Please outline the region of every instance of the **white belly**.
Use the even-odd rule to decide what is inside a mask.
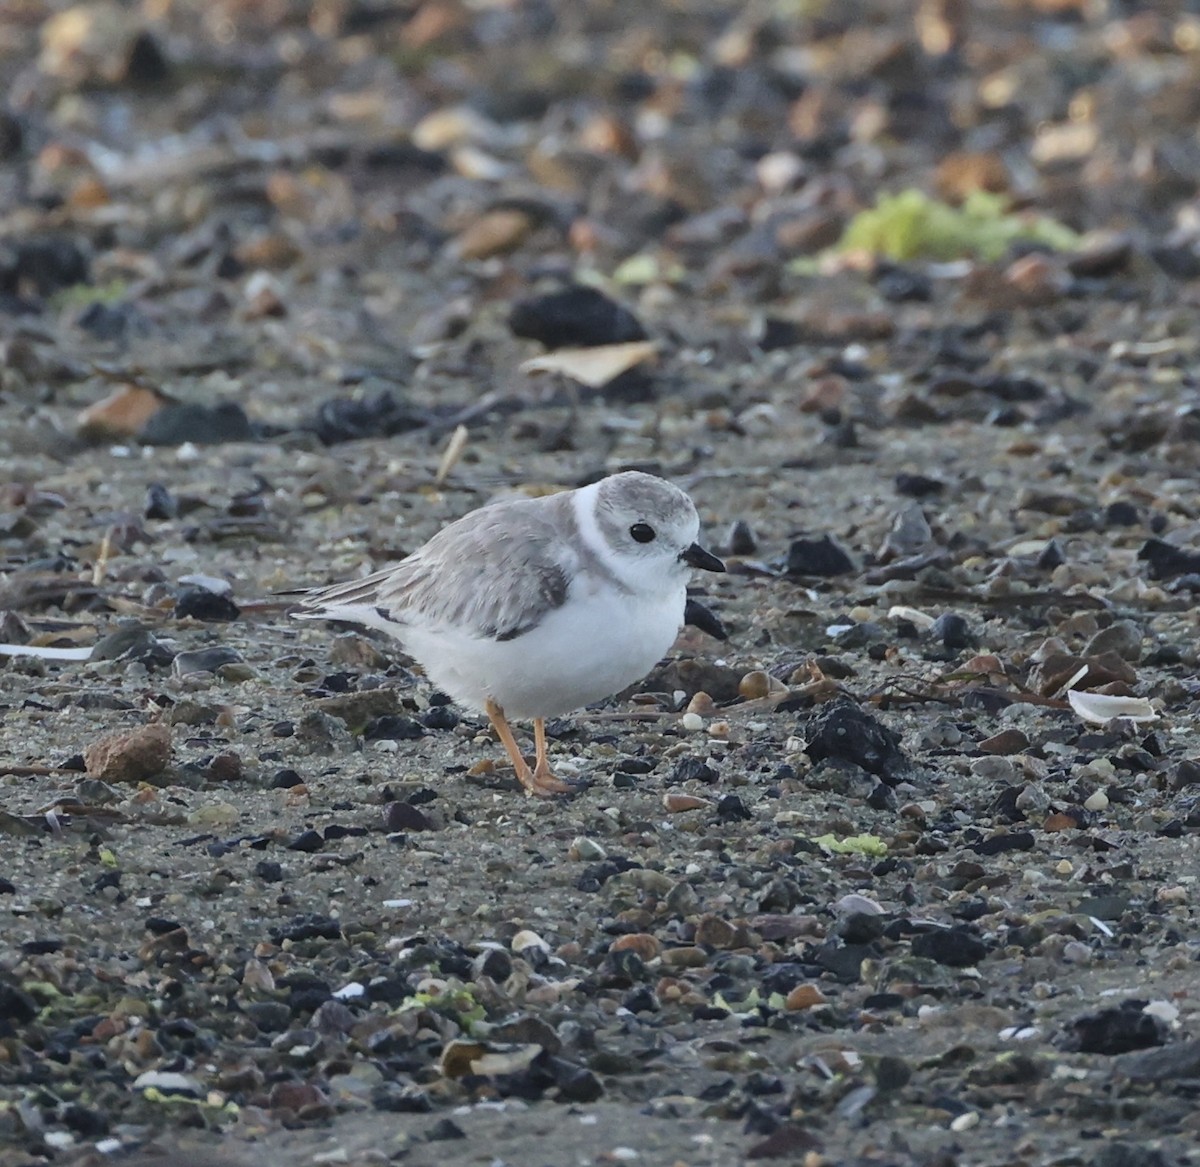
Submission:
[[[489,698],[498,703],[510,718],[557,717],[612,695],[645,676],[672,646],[682,624],[686,594],[682,585],[676,594],[662,598],[632,597],[609,592],[572,596],[565,605],[549,613],[536,628],[510,641],[477,640],[454,633],[412,630],[403,636],[406,650],[420,662],[432,682],[465,707],[482,712]]]

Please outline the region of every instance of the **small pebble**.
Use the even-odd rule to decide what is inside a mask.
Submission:
[[[1105,810],[1109,805],[1109,799],[1104,790],[1097,790],[1086,799],[1083,804],[1084,808],[1089,811],[1096,812]]]

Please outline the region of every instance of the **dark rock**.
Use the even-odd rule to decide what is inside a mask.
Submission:
[[[90,260],[81,243],[68,236],[23,237],[19,234],[0,241],[0,294],[18,297],[30,289],[37,297],[46,298],[63,289],[88,282],[90,277]]]
[[[855,570],[855,565],[847,553],[828,534],[819,539],[798,539],[793,541],[789,548],[784,570],[789,575],[830,577],[850,573]]]
[[[964,927],[959,926],[946,929],[937,929],[914,936],[911,942],[911,949],[914,956],[930,959],[940,964],[956,968],[971,967],[986,957],[990,947],[972,931]]]
[[[228,622],[236,620],[240,615],[240,609],[228,596],[216,593],[203,588],[189,588],[178,594],[173,615],[178,619],[189,618],[207,622]]]
[[[807,333],[797,322],[775,316],[767,316],[762,320],[757,341],[758,347],[764,352],[768,352],[797,346],[805,341]]]
[[[803,1158],[807,1152],[820,1152],[824,1145],[819,1138],[795,1122],[788,1122],[780,1125],[763,1139],[750,1147],[746,1153],[746,1159],[784,1159],[795,1160]]]
[[[595,346],[644,340],[648,336],[641,324],[631,312],[596,289],[581,285],[571,285],[561,290],[522,301],[513,306],[509,319],[509,327],[516,336],[537,341],[549,349],[580,346]]]
[[[1150,579],[1166,579],[1180,575],[1200,572],[1200,553],[1188,551],[1157,538],[1153,538],[1146,541],[1140,549],[1137,558],[1148,563]]]
[[[0,1036],[4,1033],[7,1023],[25,1024],[31,1021],[38,1015],[39,1007],[35,999],[28,993],[18,987],[0,982]]]
[[[449,705],[433,705],[420,716],[420,724],[426,729],[434,731],[445,731],[454,729],[460,723],[460,718],[457,712]]]
[[[127,660],[140,662],[148,667],[165,667],[175,659],[170,649],[155,637],[149,629],[139,625],[120,628],[101,638],[93,648],[91,660]]]
[[[747,556],[752,555],[758,550],[758,542],[752,527],[744,520],[738,519],[731,526],[724,545],[731,556]]]
[[[314,830],[310,829],[302,832],[287,844],[289,850],[312,853],[320,850],[325,844],[324,835]]]
[[[124,337],[133,330],[134,323],[142,319],[140,314],[133,305],[126,303],[111,304],[98,301],[94,301],[86,306],[75,318],[74,324],[98,341],[115,341]]]
[[[430,1142],[466,1139],[466,1135],[462,1128],[449,1118],[442,1118],[426,1132],[426,1140]]]
[[[435,829],[435,823],[417,807],[406,801],[397,801],[389,804],[385,813],[385,829],[389,832],[427,831]]]
[[[903,496],[915,498],[925,498],[942,493],[946,488],[946,483],[938,479],[920,473],[901,473],[896,476],[894,484],[897,493]]]
[[[396,715],[385,715],[375,718],[366,724],[362,735],[366,741],[387,740],[415,740],[424,736],[425,728],[418,720]]]
[[[151,446],[177,446],[187,442],[198,445],[212,445],[230,442],[248,442],[255,438],[250,422],[241,405],[235,402],[223,402],[212,406],[196,403],[167,403],[147,421],[138,436],[139,441]]]
[[[179,676],[204,672],[215,673],[224,665],[241,663],[243,658],[236,650],[225,646],[214,646],[209,648],[183,652],[175,656],[173,663],[173,671]]]
[[[895,786],[911,774],[913,765],[901,750],[899,735],[848,699],[840,698],[817,708],[808,718],[804,731],[808,743],[805,750],[814,763],[827,759],[835,762],[848,762],[880,778],[884,783]]]
[[[721,795],[718,800],[716,810],[718,820],[722,822],[729,822],[744,821],[752,819],[753,815],[739,795],[731,793]]]
[[[848,945],[861,945],[868,944],[880,938],[884,933],[886,922],[884,916],[867,912],[853,912],[838,923],[835,933]]]
[[[1069,1024],[1073,1047],[1080,1052],[1110,1056],[1163,1045],[1169,1032],[1166,1024],[1159,1018],[1143,1012],[1147,1002],[1143,1000],[1125,1000],[1118,1006],[1080,1017]]]
[[[912,1068],[906,1060],[898,1056],[892,1055],[885,1055],[880,1057],[874,1068],[876,1084],[881,1091],[893,1091],[903,1088],[910,1081],[912,1074]]]
[[[241,1008],[262,1033],[276,1033],[285,1031],[291,1023],[292,1013],[286,1002],[274,1000],[250,1001]]]
[[[1108,505],[1104,513],[1105,526],[1130,527],[1138,525],[1141,520],[1141,515],[1137,506],[1127,501],[1118,500]]]
[[[974,647],[978,643],[966,619],[957,613],[947,612],[939,616],[930,628],[929,635],[931,639],[940,641],[948,651],[958,651]]]
[[[164,520],[170,520],[178,517],[178,503],[166,486],[160,483],[152,483],[147,487],[144,508],[144,517],[149,519]]]
[[[1033,835],[1029,830],[1009,833],[998,833],[976,842],[972,848],[980,855],[993,856],[1012,851],[1032,850],[1036,844]]]
[[[1051,571],[1066,562],[1066,555],[1060,542],[1056,539],[1050,539],[1038,555],[1035,562],[1038,570]]]
[[[301,428],[314,432],[322,443],[326,445],[372,437],[385,437],[418,429],[430,423],[432,416],[426,411],[397,398],[388,390],[383,390],[367,398],[334,398],[321,403],[312,419],[302,424]]]
[[[1168,1082],[1200,1079],[1200,1039],[1191,1039],[1145,1053],[1123,1057],[1119,1065],[1119,1070],[1132,1081],[1151,1082]]]
[[[862,965],[865,960],[878,958],[878,949],[871,945],[841,944],[831,941],[820,946],[813,955],[814,963],[844,983],[850,984],[860,982],[862,975]]]
[[[1171,1162],[1161,1149],[1135,1145],[1119,1141],[1104,1144],[1098,1151],[1093,1161],[1095,1167],[1170,1167]]]
[[[701,659],[690,659],[686,658],[672,661],[653,671],[639,687],[642,691],[672,693],[680,689],[688,699],[699,692],[705,692],[718,703],[733,701],[739,697],[739,687],[744,671]]]
[[[143,29],[136,34],[129,48],[120,79],[132,87],[139,89],[153,89],[166,82],[170,74],[170,67],[164,51],[157,38],[150,32]]]
[[[698,781],[707,784],[711,784],[719,781],[719,773],[708,764],[707,760],[695,757],[685,757],[678,760],[672,772],[666,780],[667,785],[674,785],[689,781]]]
[[[254,872],[257,877],[268,883],[277,883],[282,881],[284,876],[282,866],[279,862],[270,860],[261,860],[255,865]]]
[[[892,302],[929,302],[933,296],[933,281],[926,275],[918,270],[888,265],[883,268],[876,281],[876,287],[883,299]]]

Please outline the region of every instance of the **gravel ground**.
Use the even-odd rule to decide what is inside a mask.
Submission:
[[[1195,590],[1200,587],[1196,301],[1200,22],[1182,6],[950,3],[588,5],[430,1],[422,5],[28,5],[0,16],[0,436],[0,1163],[730,1164],[771,1157],[808,1164],[1164,1166],[1197,1162],[1200,781]],[[453,518],[506,493],[559,490],[629,466],[657,471],[688,489],[729,574],[696,580],[703,616],[636,690],[551,726],[553,765],[579,792],[546,802],[524,798],[485,724],[444,703],[392,642],[289,620],[283,590],[341,580],[403,556]],[[878,192],[925,192],[907,225],[878,218]]]

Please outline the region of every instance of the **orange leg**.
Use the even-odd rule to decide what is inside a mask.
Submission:
[[[535,769],[532,776],[537,788],[537,793],[542,794],[567,793],[572,789],[568,784],[554,776],[550,769],[548,761],[548,750],[544,719],[538,717],[534,722],[536,753]]]
[[[565,792],[571,789],[552,775],[545,759],[546,746],[544,724],[541,719],[535,720],[535,736],[537,744],[537,770],[531,770],[520,750],[502,709],[496,701],[488,700],[485,711],[513,766],[517,777],[528,794],[543,797]]]

